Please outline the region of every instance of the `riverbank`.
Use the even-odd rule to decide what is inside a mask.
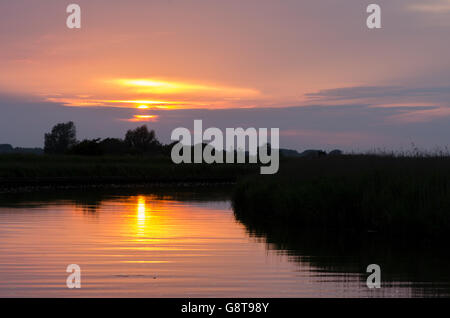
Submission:
[[[16,155],[0,155],[0,192],[31,191],[35,189],[48,188],[117,187],[169,185],[174,186],[234,184],[240,176],[259,173],[259,167],[255,165],[237,164],[222,165],[218,164],[209,165],[205,164],[174,164],[168,157],[124,156],[60,156]]]
[[[287,160],[281,165],[279,174],[273,177],[261,176],[250,176],[240,180],[234,190],[233,205],[237,218],[263,232],[276,228],[285,231],[319,230],[357,237],[361,234],[372,233],[397,240],[406,240],[426,242],[439,240],[450,236],[450,157],[390,157],[368,156],[342,156],[297,160]]]
[[[362,233],[376,233],[385,236],[427,241],[450,237],[450,156],[404,157],[359,155],[327,156],[312,158],[281,158],[279,174],[273,175],[259,175],[259,165],[239,164],[173,164],[169,157],[141,156],[61,156],[1,155],[0,160],[0,193],[29,192],[37,190],[111,188],[162,187],[180,187],[228,185],[234,188],[233,203],[235,213],[238,218],[262,227],[320,230],[355,234]]]

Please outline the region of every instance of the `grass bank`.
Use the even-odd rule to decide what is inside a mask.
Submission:
[[[175,165],[168,157],[142,156],[73,156],[65,155],[61,156],[55,155],[11,155],[0,155],[0,189],[13,189],[26,186],[56,186],[106,184],[132,184],[155,183],[226,183],[235,182],[239,176],[246,175],[259,172],[257,165],[238,164],[222,165],[192,164],[185,164]]]
[[[376,233],[395,238],[418,239],[424,241],[450,237],[450,157],[390,157],[388,156],[350,156],[328,157],[312,159],[301,158],[284,161],[280,168],[279,174],[275,176],[249,176],[239,181],[233,194],[233,206],[237,218],[256,230],[264,231],[269,228],[278,228],[282,231],[301,231],[305,229],[314,229],[351,234]]]

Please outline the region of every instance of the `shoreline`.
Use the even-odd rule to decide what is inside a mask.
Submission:
[[[160,157],[132,156],[106,156],[88,157],[67,155],[63,156],[51,155],[38,156],[26,155],[0,155],[0,193],[7,193],[25,191],[27,192],[44,188],[52,189],[87,188],[111,188],[137,186],[151,186],[155,187],[176,186],[180,187],[205,186],[228,184],[234,184],[243,176],[257,173],[260,166],[247,164],[223,165],[209,164],[175,164],[171,162],[170,158]]]
[[[235,186],[238,182],[209,178],[211,179],[174,180],[167,179],[153,180],[149,178],[129,178],[125,177],[97,178],[88,178],[78,177],[76,178],[48,178],[16,179],[4,180],[0,179],[0,195],[16,193],[24,193],[41,191],[58,190],[58,191],[65,190],[96,189],[100,190],[115,189],[168,188],[192,188],[215,187],[228,187]]]

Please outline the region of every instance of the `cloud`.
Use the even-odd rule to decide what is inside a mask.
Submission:
[[[159,116],[157,115],[134,115],[133,118],[128,119],[124,119],[127,121],[132,122],[155,122],[157,121]]]
[[[420,3],[409,4],[408,7],[410,10],[422,12],[432,13],[436,13],[441,14],[450,13],[450,0],[429,0],[425,1],[421,1]]]
[[[437,108],[416,110],[400,112],[399,114],[395,114],[388,117],[387,120],[398,123],[422,123],[429,122],[436,119],[441,119],[450,116],[450,107],[439,107]]]
[[[201,84],[184,81],[172,81],[150,78],[128,79],[119,78],[107,80],[88,80],[89,86],[80,87],[76,90],[62,86],[57,89],[61,93],[47,93],[31,94],[38,96],[46,101],[72,107],[95,107],[163,109],[197,109],[220,108],[236,108],[260,106],[264,105],[264,95],[256,89],[209,84]]]
[[[351,147],[357,144],[364,144],[371,145],[379,143],[385,138],[378,133],[374,132],[370,133],[358,131],[331,131],[315,129],[291,129],[287,130],[282,130],[280,133],[281,136],[292,138],[296,138],[304,143],[315,144],[313,143],[324,145],[331,149],[334,145],[338,145],[341,147]]]
[[[419,97],[438,97],[444,99],[450,97],[450,86],[438,87],[421,87],[411,88],[399,86],[357,86],[353,87],[349,87],[321,90],[318,92],[305,94],[310,100],[333,101],[381,98],[396,98]]]
[[[390,109],[394,112],[386,117],[386,121],[402,123],[427,122],[440,118],[450,117],[450,86],[426,87],[411,87],[413,88],[398,86],[356,86],[323,90],[313,93],[305,94],[308,99],[317,103],[322,103],[330,105],[341,105],[357,103],[363,103],[369,108],[377,108]]]
[[[208,84],[197,84],[184,82],[166,81],[157,79],[141,78],[139,79],[116,79],[112,82],[128,88],[138,93],[173,95],[184,93],[189,93],[200,92],[203,94],[216,94],[233,97],[246,96],[256,96],[260,94],[257,90],[245,88],[227,87]]]

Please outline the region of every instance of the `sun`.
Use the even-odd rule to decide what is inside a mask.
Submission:
[[[136,108],[141,109],[147,109],[150,107],[147,105],[140,105]]]

